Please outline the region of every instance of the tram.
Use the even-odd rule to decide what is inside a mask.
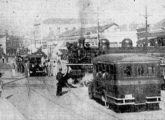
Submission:
[[[88,93],[90,98],[95,98],[99,99],[105,103],[105,106],[109,108],[109,107],[113,106],[117,112],[129,106],[135,110],[135,108],[141,107],[147,109],[159,109],[159,103],[161,100],[161,84],[160,69],[160,61],[158,58],[147,55],[141,54],[105,54],[107,55],[102,55],[97,57],[93,59],[93,79],[89,84],[88,89]]]
[[[27,56],[27,57],[29,61],[29,66],[28,64],[29,68],[29,72],[30,76],[46,76],[47,74],[45,66],[43,66],[41,62],[42,62],[42,58],[46,58],[48,56],[44,55],[46,54],[44,53],[39,49],[38,51]]]

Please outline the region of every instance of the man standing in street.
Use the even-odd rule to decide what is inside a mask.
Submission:
[[[47,65],[48,73],[49,78],[51,75],[51,66],[50,59],[48,59]]]
[[[62,94],[62,89],[63,85],[62,87],[63,83],[63,79],[64,75],[62,72],[62,68],[60,68],[58,74],[57,72],[56,78],[58,82],[57,85],[57,90],[56,94],[57,96],[61,96]]]
[[[56,76],[57,73],[56,68],[56,61],[54,61],[52,65],[52,72],[53,76]]]
[[[25,63],[25,76],[28,77],[29,77],[29,63],[28,59]]]

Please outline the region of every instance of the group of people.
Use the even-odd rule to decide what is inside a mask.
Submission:
[[[24,62],[25,74],[28,78],[29,75],[28,74],[31,69],[34,73],[39,70],[44,72],[43,76],[44,75],[46,75],[50,77],[51,76],[56,76],[58,70],[61,66],[61,61],[59,60],[51,62],[50,59],[47,59],[41,58],[41,62],[40,60],[31,61],[29,60]]]
[[[49,77],[52,76],[56,76],[57,72],[59,69],[60,67],[61,69],[61,61],[60,60],[54,61],[51,63],[49,59],[48,60],[43,63],[43,64],[45,71]]]
[[[39,67],[39,68],[43,68],[43,70],[48,74],[46,75],[50,77],[51,76],[55,76],[57,81],[57,90],[56,94],[57,96],[61,96],[62,94],[62,88],[65,87],[73,87],[69,84],[68,83],[67,79],[68,80],[70,76],[69,75],[70,68],[62,64],[61,60],[54,60],[53,62],[48,59],[41,58],[41,63],[40,61],[38,65],[37,61],[34,62],[34,66]],[[25,61],[24,65],[25,71],[24,69],[25,75],[26,77],[30,77],[29,76],[30,61],[28,60],[26,61]],[[16,64],[14,68],[18,68],[16,66]],[[31,65],[33,65],[32,63]],[[14,67],[14,64],[13,65]],[[36,65],[37,63],[37,66]],[[34,70],[34,67],[33,68]]]

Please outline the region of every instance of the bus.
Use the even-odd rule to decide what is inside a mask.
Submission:
[[[102,101],[106,104],[104,105],[109,108],[112,106],[117,112],[130,106],[130,108],[135,108],[131,110],[134,110],[142,108],[143,108],[143,110],[153,109],[155,110],[159,109],[159,104],[161,100],[161,84],[160,65],[160,61],[158,58],[150,56],[146,54],[106,54],[97,57],[93,59],[93,79],[89,84],[88,89],[88,93],[90,98],[96,98]]]

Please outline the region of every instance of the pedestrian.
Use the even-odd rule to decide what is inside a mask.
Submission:
[[[0,78],[0,99],[2,96],[3,86],[3,82]]]
[[[52,66],[53,68],[52,72],[53,70],[53,76],[56,76],[57,72],[56,67],[56,61],[54,61]]]
[[[58,72],[61,67],[62,69],[62,65],[60,60],[58,58],[56,66],[56,69]]]
[[[28,77],[29,77],[29,61],[26,61],[25,64],[25,76]]]
[[[18,68],[17,67],[17,61],[15,56],[14,63],[16,73]]]
[[[4,56],[2,56],[2,57],[2,61],[4,64],[5,60]]]
[[[51,65],[50,60],[49,58],[47,64],[48,75],[50,78],[51,74]]]
[[[46,62],[44,62],[43,65],[43,70],[46,74],[47,73]]]
[[[60,68],[59,71],[56,76],[56,80],[58,81],[57,86],[56,96],[61,96],[62,94],[62,90],[63,78],[64,74],[62,72],[62,68]]]
[[[45,65],[45,69],[47,76],[48,74],[48,63],[47,65],[48,61],[46,60],[44,64]]]
[[[12,63],[12,75],[15,76],[15,65],[16,64]]]
[[[43,68],[45,60],[43,56],[41,59],[41,65]]]

